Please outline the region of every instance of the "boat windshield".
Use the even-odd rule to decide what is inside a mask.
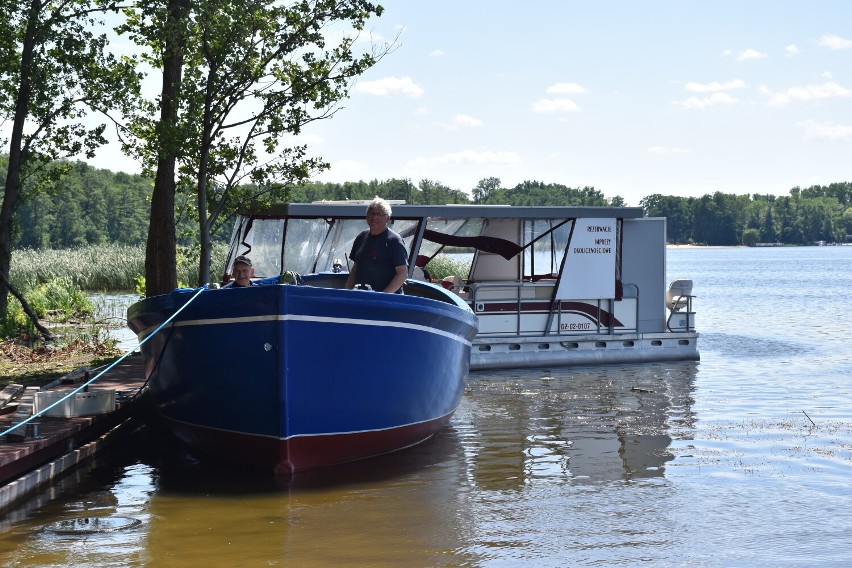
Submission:
[[[479,280],[556,278],[560,273],[575,220],[570,218],[493,218],[481,217],[459,218],[435,216],[431,217],[392,219],[390,227],[402,236],[411,263],[416,254],[416,264],[422,268],[439,253],[470,254],[474,256],[471,277]],[[280,218],[259,216],[245,219],[235,231],[236,247],[232,247],[228,267],[238,253],[247,255],[252,259],[257,277],[277,276],[285,270],[303,274],[332,271],[337,260],[347,273],[351,267],[350,250],[357,235],[366,229],[363,218],[337,217],[300,217]],[[418,251],[412,251],[419,225],[424,219],[426,223]]]
[[[339,260],[347,272],[350,265],[349,255],[353,243],[358,234],[366,229],[364,219],[317,218],[292,218],[286,219],[254,218],[239,245],[240,254],[248,255],[252,259],[256,277],[276,276],[285,271],[292,271],[302,274],[332,271],[335,261]],[[410,251],[414,236],[417,220],[392,220],[391,228],[403,234],[406,248]]]

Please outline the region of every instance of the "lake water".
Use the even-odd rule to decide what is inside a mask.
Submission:
[[[668,250],[668,279],[693,278],[701,362],[473,373],[457,415],[437,438],[405,452],[299,478],[286,485],[198,461],[177,445],[156,443],[145,429],[109,455],[80,470],[0,520],[0,566],[171,567],[222,566],[484,566],[844,566],[852,559],[852,352],[849,341],[852,313],[848,285],[852,268],[852,247]],[[67,535],[52,529],[72,523],[75,527],[103,518],[139,522],[126,530]]]

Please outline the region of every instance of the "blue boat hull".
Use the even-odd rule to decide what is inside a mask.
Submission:
[[[197,451],[274,469],[277,474],[286,474],[386,453],[424,441],[447,423],[458,405],[469,366],[471,341],[477,331],[475,315],[461,306],[422,297],[317,287],[273,284],[237,289],[203,291],[170,323],[142,344],[151,396],[157,410],[176,435]],[[193,290],[179,290],[170,294],[144,299],[129,308],[129,325],[142,341],[195,294]]]

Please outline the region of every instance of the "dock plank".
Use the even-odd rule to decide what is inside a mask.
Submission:
[[[36,419],[38,426],[27,431],[26,425],[0,439],[0,485],[7,484],[26,473],[97,438],[131,416],[136,400],[129,396],[121,396],[114,411],[96,415],[65,418],[41,416]],[[117,392],[131,394],[139,391],[144,385],[145,381],[142,358],[137,353],[127,357],[88,387],[91,392],[100,389],[113,389]],[[4,432],[18,422],[32,415],[32,401],[27,402],[22,395],[16,412],[0,416],[0,432]],[[96,376],[100,369],[94,369],[91,373],[92,377]],[[32,437],[33,430],[38,430],[38,437]]]

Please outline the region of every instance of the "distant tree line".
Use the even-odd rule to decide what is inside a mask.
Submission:
[[[15,248],[58,249],[109,243],[131,245],[144,244],[147,237],[153,182],[150,178],[94,168],[83,162],[63,163],[58,166],[66,170],[62,177],[50,181],[20,206],[16,220],[13,242]],[[577,188],[528,180],[510,189],[502,188],[498,178],[489,178],[479,183],[488,185],[488,189],[474,193],[475,199],[465,192],[431,180],[422,180],[416,185],[408,179],[397,179],[336,183],[313,182],[286,189],[284,193],[288,202],[309,202],[323,200],[369,200],[377,195],[392,200],[402,200],[410,204],[445,204],[578,205],[598,206],[624,205],[620,197],[610,201],[600,192],[591,187]],[[190,202],[177,206],[177,238],[179,245],[197,246],[197,230],[192,210],[194,203]],[[234,213],[213,235],[215,241],[224,241],[230,236]]]
[[[646,196],[640,203],[647,215],[667,218],[667,238],[670,243],[690,243],[723,246],[744,244],[773,243],[801,245],[822,241],[834,243],[845,242],[852,233],[852,182],[841,182],[823,186],[816,185],[807,188],[793,187],[787,196],[761,195],[735,195],[718,192],[698,198],[656,195]]]
[[[727,245],[767,243],[810,244],[816,241],[843,242],[852,231],[852,182],[843,183],[790,189],[790,196],[713,194],[697,198],[659,195],[646,196],[640,203],[648,216],[666,217],[669,243]],[[140,245],[146,242],[153,181],[147,177],[94,168],[83,162],[63,162],[66,173],[24,203],[19,210],[15,225],[14,248],[59,249],[101,244]],[[484,178],[470,193],[427,179],[415,184],[409,178],[338,183],[313,182],[289,188],[284,192],[289,202],[307,202],[323,200],[368,200],[377,195],[392,200],[402,200],[410,204],[492,204],[522,206],[624,206],[624,200],[618,196],[609,199],[593,187],[572,188],[561,184],[525,181],[511,188],[504,188],[499,178]],[[193,204],[177,207],[178,242],[191,247],[197,243],[196,221],[188,210]],[[214,234],[214,240],[221,242],[230,237],[232,218]]]

